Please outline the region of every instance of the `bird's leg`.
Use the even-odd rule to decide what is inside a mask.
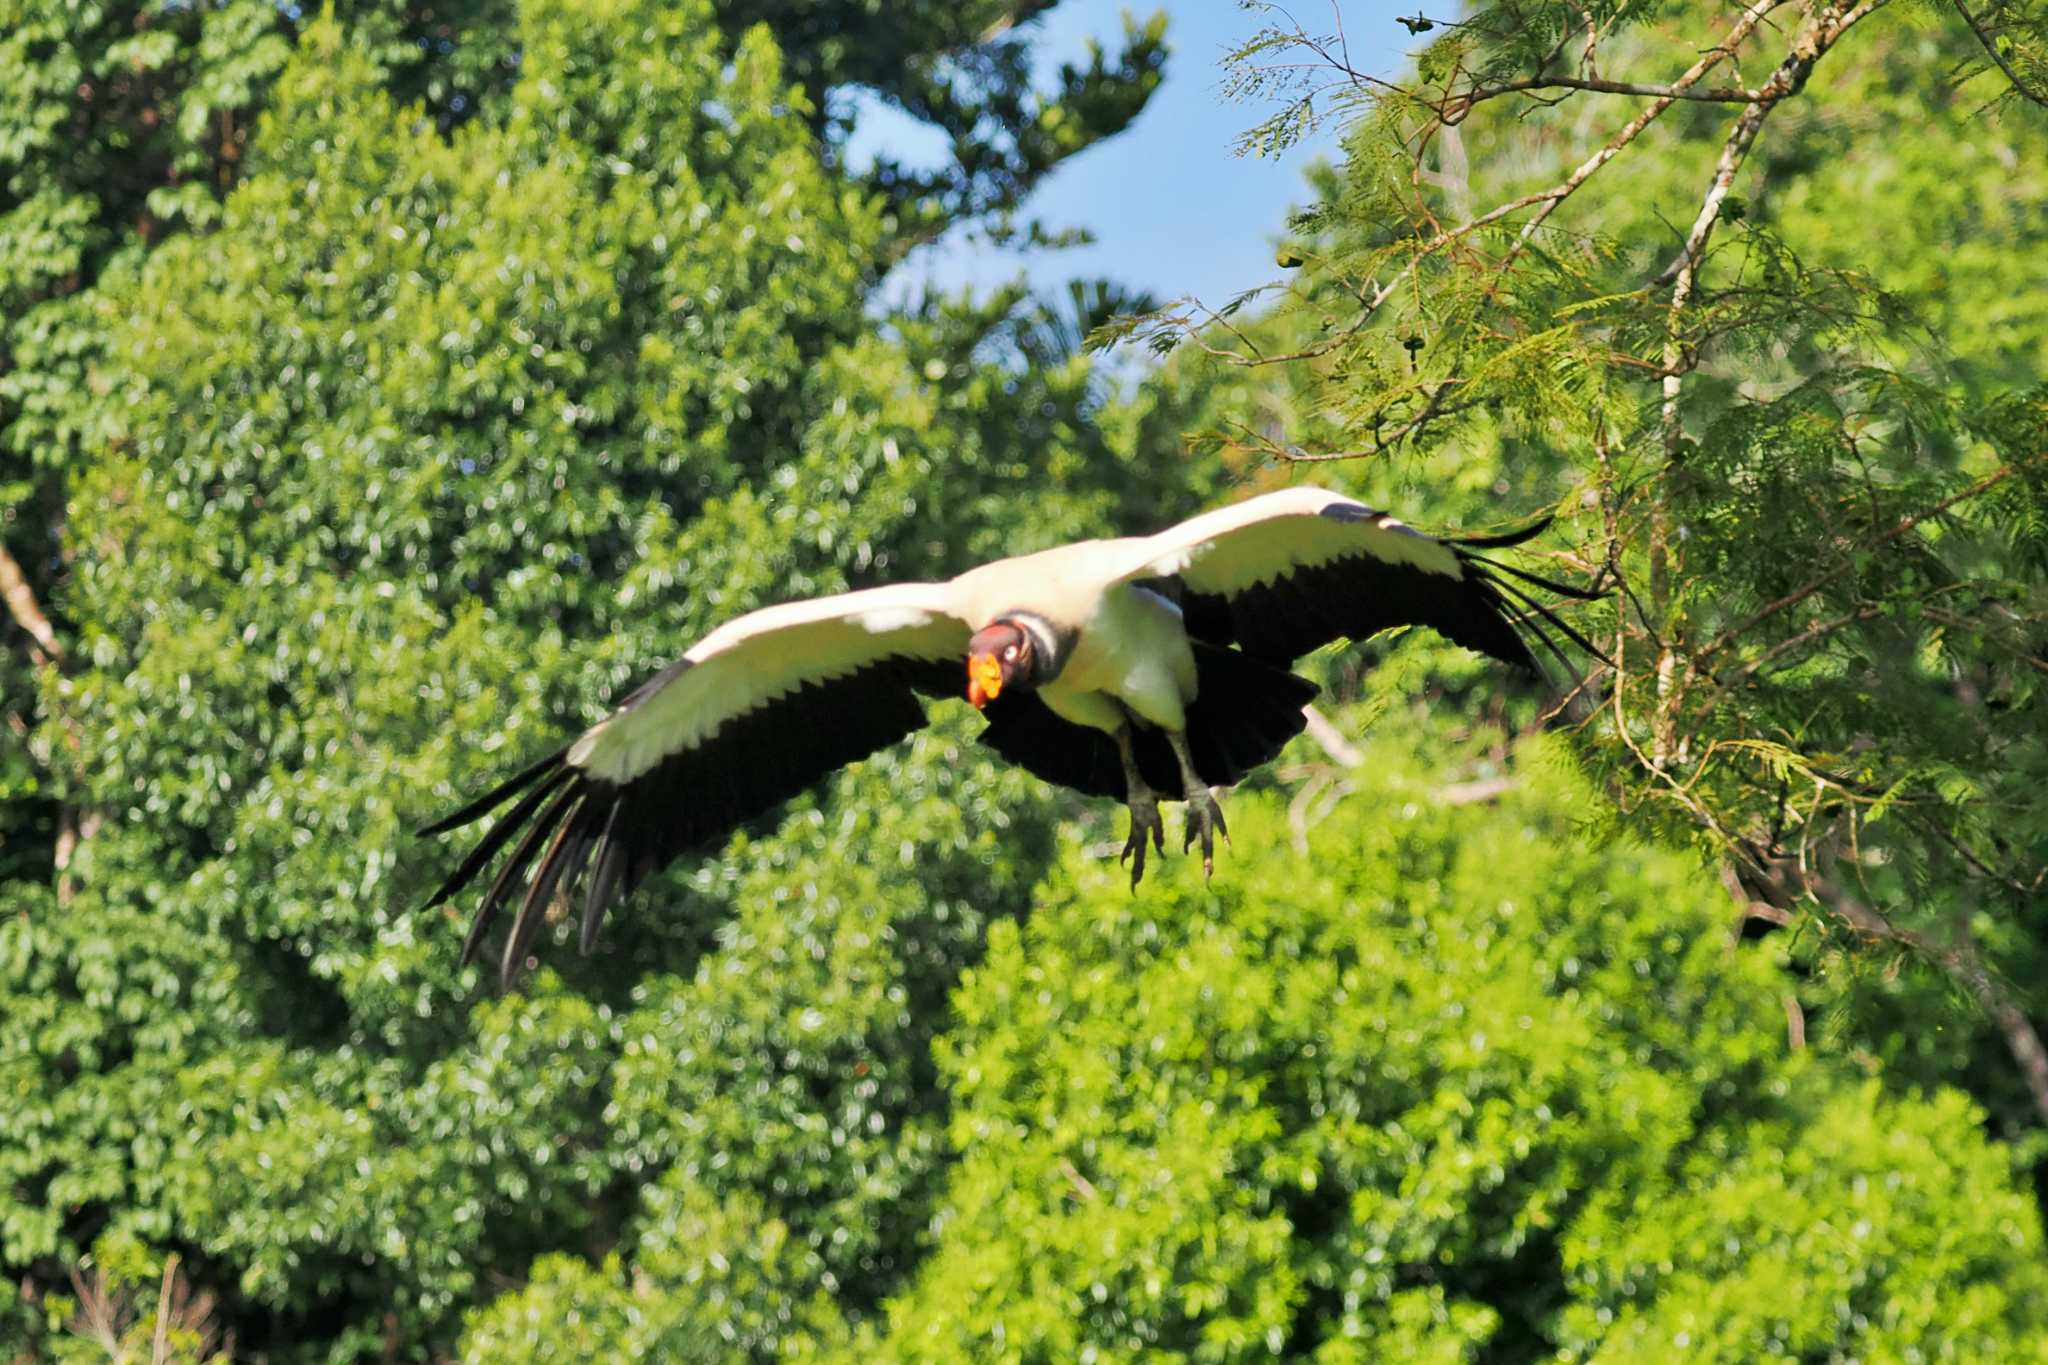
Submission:
[[[1164,854],[1163,824],[1155,795],[1144,780],[1137,766],[1129,723],[1114,731],[1127,785],[1127,801],[1131,817],[1131,828],[1119,861],[1131,863],[1131,886],[1134,892],[1142,877],[1147,855],[1146,842],[1148,831],[1155,848]]]
[[[1194,844],[1198,831],[1202,848],[1205,877],[1212,876],[1214,837],[1220,833],[1228,846],[1228,831],[1219,805],[1208,786],[1196,772],[1184,732],[1168,731],[1167,735],[1179,765],[1184,787],[1186,810],[1186,826],[1184,852]]]

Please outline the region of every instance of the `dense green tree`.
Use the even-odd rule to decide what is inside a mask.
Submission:
[[[1341,90],[1346,152],[1283,255],[1298,266],[1277,305],[1255,320],[1187,310],[1151,320],[1162,343],[1192,336],[1189,390],[1232,376],[1212,410],[1213,440],[1240,461],[1339,457],[1315,472],[1467,524],[1549,504],[1566,518],[1560,568],[1600,576],[1615,592],[1595,622],[1612,664],[1593,670],[1570,721],[1619,816],[1692,840],[1725,865],[1748,911],[1792,923],[1850,1008],[1845,1039],[1908,1065],[1894,1074],[1965,1081],[2009,1136],[2048,1125],[2048,1054],[2040,1044],[2048,978],[2048,719],[2042,711],[2048,616],[2048,400],[2038,380],[2048,347],[2048,99],[2040,9],[2022,5],[1589,6],[1501,1],[1426,30],[1413,79],[1381,86],[1348,69],[1340,44],[1281,21],[1238,56],[1241,89],[1291,99],[1260,135],[1281,138]],[[1901,956],[1927,968],[1894,979]]]
[[[0,833],[8,837],[0,875],[39,878],[53,861],[61,873],[100,817],[71,800],[62,743],[29,740],[40,719],[35,672],[76,662],[60,598],[79,547],[65,532],[69,481],[108,397],[106,352],[113,313],[99,285],[181,231],[211,225],[248,164],[250,135],[284,65],[320,5],[248,0],[160,3],[155,0],[0,0],[0,609]],[[786,72],[806,93],[791,109],[825,139],[831,161],[855,124],[859,90],[945,133],[950,155],[934,168],[909,168],[888,158],[852,177],[882,198],[882,229],[866,234],[857,266],[876,276],[911,246],[959,223],[1006,231],[1022,196],[1061,160],[1126,127],[1158,84],[1165,54],[1163,17],[1129,25],[1123,49],[1061,68],[1052,90],[1033,88],[1028,21],[1052,7],[1050,0],[795,5],[726,0],[711,13],[728,57],[743,34],[764,24],[786,53]],[[329,10],[377,81],[403,105],[418,101],[444,133],[472,118],[501,116],[521,60],[515,0],[331,0]]]
[[[181,230],[209,225],[245,163],[251,130],[299,30],[301,7],[262,0],[169,4],[124,0],[67,4],[9,0],[0,4],[0,436],[0,703],[0,831],[8,845],[0,875],[44,879],[53,860],[63,872],[77,841],[98,819],[69,800],[62,749],[26,738],[38,718],[36,672],[72,662],[73,640],[57,596],[77,549],[64,535],[68,482],[107,398],[104,357],[109,325],[99,284]],[[464,0],[415,6],[399,0],[369,0],[340,6],[361,51],[396,85],[452,118],[509,77],[514,57],[499,0]]]
[[[1051,813],[1024,780],[964,752],[955,726],[843,779],[847,814],[829,797],[772,837],[740,838],[721,864],[678,868],[594,958],[493,1003],[454,962],[455,916],[414,912],[447,855],[404,830],[572,725],[721,618],[773,598],[952,568],[965,559],[1177,511],[1157,467],[1179,457],[1171,422],[1106,398],[1086,358],[1046,344],[1078,329],[1010,294],[981,305],[935,301],[876,326],[865,305],[896,228],[887,201],[838,171],[765,28],[729,43],[708,5],[564,0],[520,8],[517,78],[487,114],[446,127],[394,102],[387,67],[337,19],[305,29],[215,223],[109,266],[95,286],[102,394],[70,474],[62,614],[71,666],[40,671],[44,745],[70,773],[69,799],[103,816],[62,897],[47,876],[10,883],[0,931],[0,1066],[11,1119],[0,1153],[0,1251],[12,1330],[31,1332],[71,1313],[65,1268],[86,1258],[144,1269],[175,1250],[245,1350],[288,1359],[445,1348],[465,1308],[524,1278],[535,1255],[613,1246],[657,1180],[741,1254],[764,1219],[787,1231],[777,1264],[848,1323],[872,1312],[921,1247],[946,1152],[927,1043],[990,918],[1019,913],[1050,847]],[[1012,496],[1027,475],[1043,489],[1026,524]]]
[[[1121,130],[1136,116],[1159,82],[1166,52],[1163,10],[1141,23],[1125,12],[1123,49],[1113,54],[1090,42],[1086,64],[1062,63],[1054,90],[1035,89],[1030,24],[1060,0],[897,0],[893,3],[793,4],[785,0],[717,0],[720,21],[730,32],[764,24],[788,55],[787,72],[806,92],[813,123],[829,136],[843,132],[852,115],[835,94],[862,90],[945,135],[950,159],[935,167],[913,166],[885,153],[861,177],[885,196],[897,215],[890,250],[897,251],[957,224],[985,220],[1000,234],[1013,230],[1009,218],[1037,183],[1066,158]]]
[[[1397,707],[1381,714],[1362,765],[1338,768],[1334,801],[1240,792],[1230,804],[1237,851],[1231,877],[1207,885],[1183,863],[1153,895],[1134,900],[1102,861],[1070,856],[1048,882],[1026,926],[1001,925],[959,993],[961,1024],[938,1052],[956,1104],[950,1132],[960,1153],[937,1246],[890,1315],[886,1356],[913,1360],[1750,1361],[2029,1360],[2048,1348],[2040,1216],[1968,1099],[1955,1092],[1898,1097],[1835,1057],[1787,1046],[1784,973],[1730,936],[1724,897],[1691,855],[1609,838],[1594,852],[1581,841],[1583,811],[1596,800],[1553,743],[1501,763],[1485,733],[1457,741]],[[512,1336],[509,1305],[482,1325]]]

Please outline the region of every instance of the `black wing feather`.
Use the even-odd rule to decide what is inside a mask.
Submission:
[[[1487,584],[1436,574],[1362,553],[1306,567],[1227,597],[1182,591],[1184,619],[1204,629],[1197,637],[1219,645],[1234,644],[1251,657],[1279,667],[1338,639],[1364,640],[1394,626],[1427,625],[1447,638],[1519,668],[1538,672],[1532,656]]]
[[[545,774],[550,775],[526,795],[518,803],[471,852],[430,898],[424,908],[430,908],[444,902],[469,883],[504,845],[516,834],[533,811],[554,790],[561,780],[559,766],[551,770],[550,765],[559,765],[562,753],[558,752],[540,765],[530,768],[520,775],[518,781],[530,781]],[[474,820],[503,800],[502,794],[494,793],[497,798],[486,805],[472,804],[468,820]],[[500,793],[508,792],[506,787],[500,787]]]
[[[565,748],[544,757],[457,810],[417,832],[423,837],[435,836],[469,824],[496,807],[558,765],[567,752]]]
[[[599,851],[594,855],[595,867],[588,882],[579,938],[579,951],[586,955],[594,949],[602,919],[618,880],[624,859],[624,846],[613,837],[621,804],[613,800],[606,811],[604,829],[598,837]]]
[[[1228,786],[1271,759],[1307,724],[1303,709],[1319,691],[1314,683],[1236,651],[1210,645],[1194,640],[1198,693],[1187,709],[1187,734],[1196,772],[1211,786]],[[982,711],[988,723],[978,739],[1043,780],[1089,795],[1122,799],[1127,795],[1120,755],[1110,734],[1061,719],[1033,693],[1004,692]],[[1133,750],[1141,776],[1154,791],[1169,794],[1181,791],[1178,765],[1164,734],[1146,725],[1134,729]]]
[[[1228,595],[1198,593],[1178,579],[1167,584],[1167,593],[1180,603],[1190,636],[1219,645],[1234,645],[1253,658],[1281,666],[1338,639],[1362,640],[1397,626],[1425,626],[1455,642],[1532,674],[1542,674],[1530,643],[1557,650],[1536,620],[1513,609],[1500,588],[1535,608],[1536,615],[1591,652],[1583,636],[1560,621],[1554,613],[1490,575],[1493,570],[1582,601],[1602,596],[1480,557],[1474,549],[1512,547],[1529,541],[1551,523],[1546,517],[1525,528],[1499,535],[1443,541],[1464,566],[1461,578],[1378,557],[1366,551],[1299,568],[1267,582]],[[1321,514],[1340,522],[1378,519],[1382,513],[1340,502]]]
[[[1530,541],[1547,529],[1554,521],[1554,515],[1545,515],[1526,526],[1513,531],[1487,536],[1472,536],[1458,537],[1445,542],[1456,546],[1475,550],[1515,547]]]
[[[475,959],[484,937],[510,892],[519,883],[527,867],[564,806],[579,795],[573,773],[565,767],[548,778],[543,789],[554,797],[539,817],[526,826],[523,836],[502,867],[483,898],[464,943],[461,959],[465,964]],[[515,823],[509,819],[502,823],[509,825]]]
[[[567,749],[557,751],[430,826],[425,833],[441,833],[474,822],[523,789],[526,793],[462,861],[427,904],[440,904],[470,885],[508,843],[518,840],[480,902],[462,951],[465,963],[476,958],[500,911],[517,896],[519,909],[501,955],[501,976],[508,984],[522,964],[556,894],[587,880],[580,938],[586,952],[593,945],[606,911],[649,876],[685,853],[712,846],[740,826],[760,818],[840,768],[901,739],[926,724],[921,695],[950,695],[961,683],[958,663],[891,657],[837,679],[806,685],[726,723],[704,743],[671,756],[623,785],[607,782],[567,763]],[[678,664],[634,691],[624,707],[637,706],[682,669]]]
[[[546,854],[529,882],[501,957],[500,982],[508,985],[525,961],[529,948],[565,875],[580,871],[579,860],[588,845],[588,827],[583,818],[590,805],[588,794],[579,794],[575,802],[560,816]]]

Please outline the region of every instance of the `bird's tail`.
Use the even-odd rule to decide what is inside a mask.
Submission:
[[[1193,641],[1199,692],[1186,711],[1189,742],[1197,773],[1212,785],[1230,785],[1276,756],[1286,743],[1306,727],[1304,708],[1318,693],[1317,685],[1286,670],[1236,651]],[[1178,772],[1163,737],[1156,737],[1169,775]],[[1178,790],[1178,778],[1170,775],[1162,785],[1165,791]],[[1142,747],[1138,755],[1141,768],[1153,780]]]
[[[1283,669],[1229,649],[1193,640],[1199,695],[1187,708],[1187,734],[1197,773],[1210,785],[1229,785],[1272,758],[1307,724],[1302,708],[1319,692],[1317,686]],[[1111,735],[1060,718],[1033,693],[1006,691],[982,711],[988,725],[978,739],[1044,780],[1090,795],[1123,799],[1126,791],[1120,757]],[[1164,732],[1143,725],[1134,727],[1133,748],[1141,775],[1153,790],[1170,799],[1183,790],[1177,762]]]

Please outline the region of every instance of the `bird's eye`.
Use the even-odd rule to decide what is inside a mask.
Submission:
[[[1006,661],[1014,661],[1018,654],[1018,647],[1014,644],[1005,648],[1002,658]]]

